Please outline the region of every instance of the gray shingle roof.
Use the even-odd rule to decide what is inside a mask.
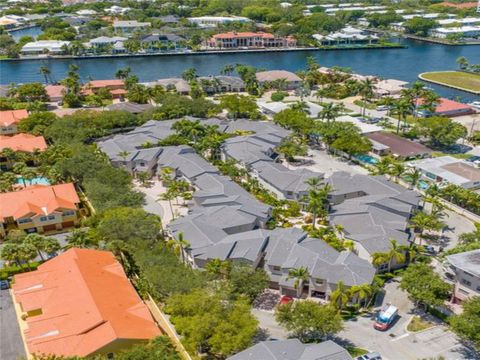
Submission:
[[[297,339],[290,339],[279,341],[267,341],[261,342],[239,353],[228,358],[228,360],[353,360],[347,350],[330,340],[317,344],[303,344]]]
[[[447,256],[448,262],[454,266],[464,271],[466,271],[480,278],[480,249]]]
[[[143,112],[154,108],[154,106],[150,104],[139,104],[131,102],[120,102],[118,103],[109,105],[107,108],[109,110],[121,110],[129,112],[133,114],[138,114]]]

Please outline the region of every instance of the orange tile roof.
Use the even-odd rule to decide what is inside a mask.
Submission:
[[[444,2],[437,4],[438,5],[460,9],[466,9],[475,8],[478,6],[477,2],[456,3],[449,2]]]
[[[26,109],[22,109],[20,110],[10,110],[0,111],[0,125],[3,126],[9,126],[13,124],[16,124],[21,120],[27,117],[28,117],[28,113]]]
[[[161,334],[148,309],[134,289],[120,264],[111,252],[88,249],[73,248],[43,264],[36,271],[16,275],[12,289],[16,300],[25,312],[41,309],[41,314],[27,318],[28,327],[25,331],[26,342],[30,353],[39,353],[69,356],[88,356],[116,340],[131,340],[146,341]]]
[[[120,95],[127,94],[127,91],[124,89],[114,89],[109,92],[113,95]]]
[[[123,80],[119,79],[111,79],[109,80],[93,80],[88,82],[85,86],[87,88],[100,88],[114,86],[123,86],[125,85]]]
[[[72,183],[62,184],[49,186],[41,185],[36,185],[30,186],[22,190],[13,192],[0,193],[0,221],[8,217],[12,217],[15,219],[31,214],[36,215],[46,215],[51,214],[59,209],[76,209],[76,206],[80,201]]]
[[[473,108],[469,105],[458,102],[444,98],[440,98],[435,110],[436,113],[443,113],[447,112],[463,110],[467,111],[469,110],[473,112]],[[418,103],[423,105],[423,99],[419,99]]]
[[[63,97],[64,93],[65,93],[66,87],[63,85],[48,85],[44,87],[49,98],[54,98]]]
[[[227,33],[222,33],[214,35],[213,36],[214,39],[221,39],[238,38],[242,38],[257,37],[266,39],[268,38],[273,39],[274,35],[269,33],[257,32],[258,33],[252,32],[225,32]]]
[[[12,136],[0,136],[0,151],[6,148],[9,148],[15,151],[32,152],[36,149],[42,151],[46,149],[47,145],[43,136],[36,136],[29,134],[22,133]]]

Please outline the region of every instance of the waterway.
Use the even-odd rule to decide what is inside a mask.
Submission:
[[[43,32],[39,26],[32,26],[34,27],[23,28],[25,29],[14,30],[9,32],[13,39],[18,42],[19,39],[24,36],[30,36],[34,38],[35,38]]]
[[[40,66],[49,66],[54,80],[61,80],[66,74],[69,64],[76,63],[80,68],[80,74],[83,80],[112,78],[118,69],[129,66],[141,81],[150,81],[162,78],[180,76],[185,69],[193,67],[197,69],[197,73],[202,76],[218,74],[224,65],[242,63],[265,69],[283,69],[291,71],[297,71],[305,68],[307,56],[314,56],[322,66],[336,66],[349,67],[356,73],[378,76],[382,78],[393,78],[411,82],[417,79],[418,74],[429,71],[456,69],[456,58],[463,56],[475,63],[480,61],[480,46],[450,46],[426,43],[405,39],[401,41],[409,48],[397,49],[310,51],[271,53],[254,53],[203,55],[184,55],[149,57],[139,57],[95,59],[56,59],[0,62],[0,84],[43,81],[43,77],[39,72]],[[436,85],[428,84],[442,96],[467,101],[478,100],[478,96],[464,92]]]

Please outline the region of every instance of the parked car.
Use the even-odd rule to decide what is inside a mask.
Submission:
[[[358,357],[354,360],[382,360],[382,359],[381,355],[377,352],[372,352],[365,354]]]
[[[5,290],[9,289],[10,286],[8,280],[0,280],[0,288],[1,290]]]
[[[435,254],[436,252],[433,246],[431,245],[428,245],[424,246],[424,247],[427,253],[431,254]]]
[[[391,108],[387,105],[380,105],[376,107],[376,110],[379,111],[387,111]]]
[[[289,303],[293,301],[293,298],[289,296],[285,295],[283,296],[282,296],[279,302],[279,305],[284,305]]]

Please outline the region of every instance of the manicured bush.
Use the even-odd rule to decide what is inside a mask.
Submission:
[[[7,267],[3,267],[0,271],[0,280],[5,280],[17,274],[32,271],[37,269],[40,264],[40,262],[30,262],[28,266],[25,264],[20,267],[17,265]]]
[[[288,97],[288,93],[280,91],[276,91],[278,92],[273,92],[271,96],[271,100],[274,101],[282,101],[287,95]]]

